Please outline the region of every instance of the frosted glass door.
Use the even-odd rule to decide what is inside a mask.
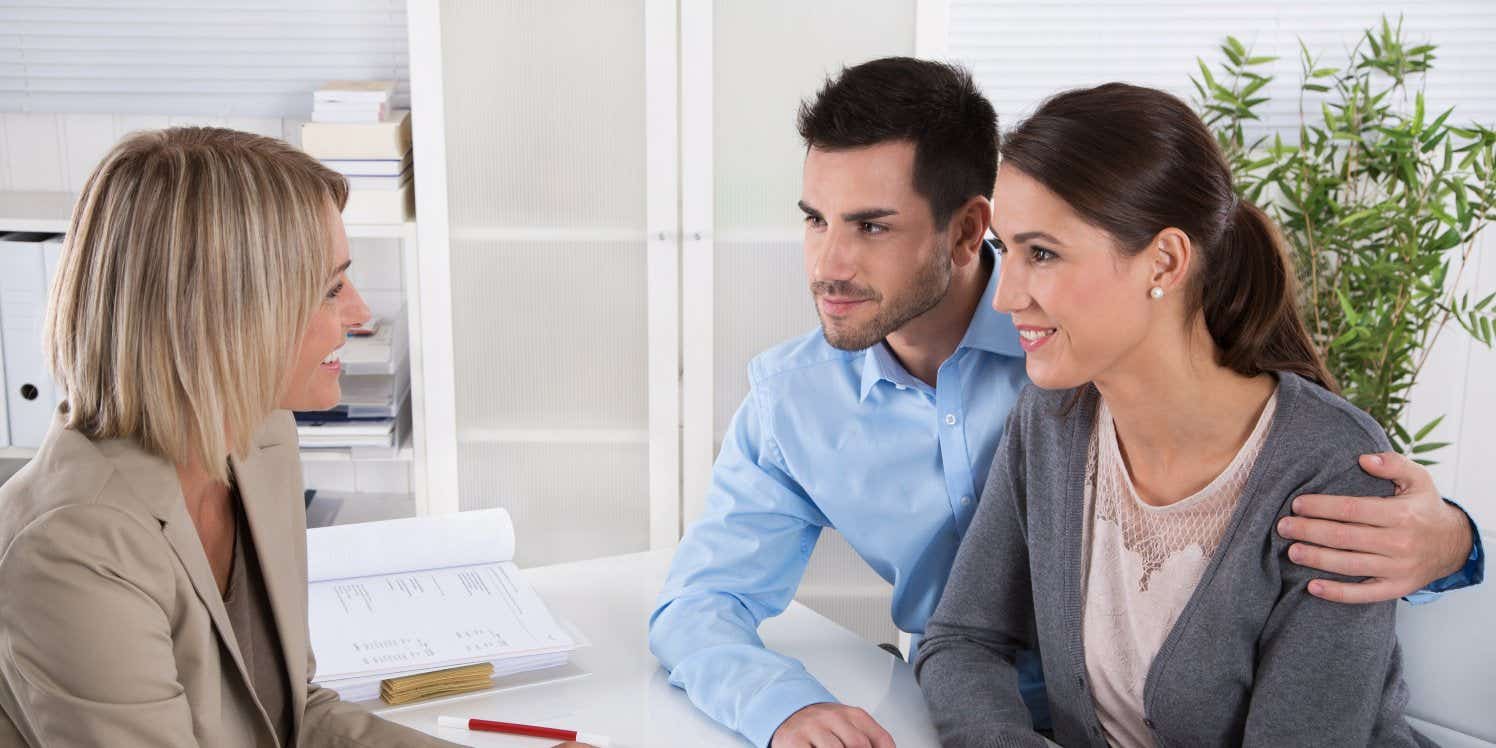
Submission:
[[[644,550],[649,545],[648,378],[645,145],[645,3],[610,0],[529,3],[453,0],[441,3],[441,51],[445,130],[458,483],[461,510],[505,507],[513,516],[518,538],[517,561],[525,566]]]

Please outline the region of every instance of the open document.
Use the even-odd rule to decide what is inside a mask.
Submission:
[[[559,624],[513,564],[514,531],[507,511],[496,509],[308,530],[309,606],[311,645],[317,661],[316,682],[353,702],[376,698],[383,679],[478,663],[493,663],[496,677],[564,664],[578,642]]]

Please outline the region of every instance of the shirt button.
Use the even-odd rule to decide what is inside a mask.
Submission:
[[[1151,719],[1144,719],[1144,725],[1151,730],[1154,729],[1155,725]]]
[[[907,385],[901,384],[896,384],[896,389],[900,391],[903,391],[908,389]]]
[[[945,423],[952,426],[957,423],[957,416],[953,413],[948,413],[945,417]]]
[[[962,496],[960,501],[963,506],[969,506],[972,500],[970,496]]]

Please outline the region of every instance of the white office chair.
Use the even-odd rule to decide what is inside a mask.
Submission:
[[[1445,748],[1496,748],[1496,631],[1496,580],[1490,580],[1477,588],[1450,593],[1436,603],[1419,606],[1401,605],[1398,614],[1398,630],[1411,697],[1408,714],[1414,727]],[[1487,553],[1496,547],[1496,535],[1482,534]]]

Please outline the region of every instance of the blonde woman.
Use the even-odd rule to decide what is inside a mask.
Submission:
[[[0,745],[217,746],[421,746],[454,745],[379,719],[308,682],[315,670],[308,646],[304,512],[295,427],[289,409],[325,409],[340,400],[337,352],[349,327],[366,319],[369,311],[345,275],[351,261],[339,212],[348,195],[344,179],[280,141],[222,129],[184,128],[136,134],[114,148],[92,174],[74,211],[48,310],[45,347],[66,397],[37,456],[0,491]]]

